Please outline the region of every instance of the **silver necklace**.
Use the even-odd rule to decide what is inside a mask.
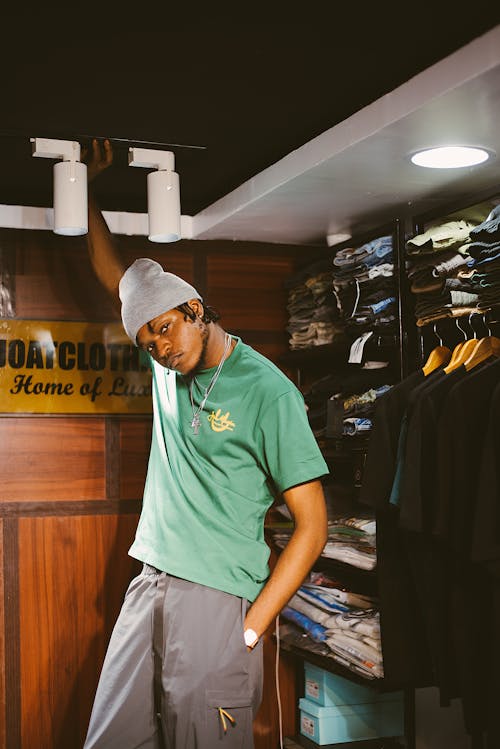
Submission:
[[[201,423],[200,419],[200,415],[203,410],[209,395],[213,388],[221,372],[222,368],[231,346],[231,336],[226,332],[224,350],[221,359],[207,387],[201,386],[194,376],[189,385],[190,400],[191,402],[193,416],[191,422],[191,426],[195,435],[198,435]],[[195,382],[202,392],[204,391],[201,403],[196,409],[195,407],[193,393],[193,382]]]

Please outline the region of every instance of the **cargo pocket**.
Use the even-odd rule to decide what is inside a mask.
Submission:
[[[253,745],[253,709],[251,695],[246,692],[240,695],[230,694],[223,690],[208,690],[206,694],[207,718],[206,732],[207,736],[207,746],[223,746],[229,749],[251,749]]]

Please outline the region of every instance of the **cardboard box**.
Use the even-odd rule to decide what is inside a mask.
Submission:
[[[320,745],[331,744],[387,737],[400,737],[404,735],[404,720],[403,707],[400,701],[385,701],[377,703],[365,703],[337,706],[320,706],[302,697],[299,702],[300,714],[300,734]]]
[[[304,696],[310,701],[322,706],[336,706],[367,703],[377,703],[389,701],[399,701],[403,704],[403,691],[383,693],[370,686],[357,683],[334,673],[330,672],[304,661],[304,671],[305,679]]]

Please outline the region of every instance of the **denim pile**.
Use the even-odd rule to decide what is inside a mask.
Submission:
[[[363,332],[371,330],[380,333],[394,333],[396,329],[396,295],[394,279],[392,236],[383,236],[368,242],[357,248],[341,248],[335,255],[333,262],[333,286],[340,315],[345,322],[347,331],[357,337]]]
[[[467,247],[469,258],[467,262],[467,270],[463,271],[463,276],[475,291],[477,295],[477,306],[482,310],[488,309],[500,303],[500,205],[496,205],[489,214],[483,223],[470,230],[469,235],[470,241]]]
[[[344,329],[337,307],[332,285],[331,260],[322,260],[293,275],[284,285],[288,290],[287,310],[290,315],[286,331],[290,334],[289,345],[291,350],[307,349],[312,347],[330,343],[336,338],[343,337]]]
[[[406,242],[406,266],[411,290],[415,297],[415,315],[418,326],[423,326],[443,318],[467,316],[477,313],[480,301],[479,284],[470,265],[471,238],[478,225],[469,220],[457,219],[435,225]]]

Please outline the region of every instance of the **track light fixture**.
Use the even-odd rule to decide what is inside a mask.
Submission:
[[[156,170],[149,173],[147,179],[148,216],[149,220],[149,241],[163,243],[178,241],[181,237],[181,222],[179,176],[174,170],[174,152],[159,150],[129,147],[129,166],[147,168]]]
[[[47,139],[43,138],[31,138],[33,156],[63,160],[55,164],[53,168],[53,186],[54,232],[61,235],[74,236],[86,234],[88,229],[87,166],[80,161],[80,144],[76,141]]]

